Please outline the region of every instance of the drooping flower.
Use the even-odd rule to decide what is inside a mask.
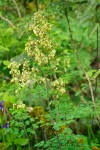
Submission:
[[[4,108],[4,101],[1,101],[0,104],[0,110],[3,110]]]
[[[7,124],[2,125],[2,128],[9,128],[9,123],[5,123]]]

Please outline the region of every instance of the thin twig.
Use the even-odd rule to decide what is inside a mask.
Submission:
[[[76,47],[73,39],[72,32],[69,21],[68,15],[67,11],[65,15],[68,23],[68,26],[70,34],[71,41],[74,49],[74,51],[76,55],[77,61],[85,76],[88,82],[89,87],[91,95],[92,102],[94,106],[94,110],[96,110],[95,99],[93,90],[91,82],[89,77],[87,73],[82,65],[80,61]],[[99,121],[100,123],[100,118],[98,114],[97,119],[97,120],[99,128],[100,128]]]
[[[33,130],[35,133],[34,134],[36,142],[37,145],[38,143],[38,139],[35,129],[34,131],[34,127]],[[39,150],[39,147],[37,147],[37,150]]]
[[[98,7],[96,7],[96,21],[97,25],[96,36],[96,40],[97,44],[96,42],[97,46],[96,51],[97,55],[96,53],[96,59],[98,60],[96,60],[98,64],[99,60],[99,30],[98,25],[99,23],[98,18],[97,11],[100,6]],[[96,100],[97,92],[97,85],[98,87],[97,82],[98,78],[96,78],[95,83],[95,89],[94,94]],[[98,71],[98,66],[97,69]]]
[[[19,17],[21,18],[21,13],[19,8],[16,2],[16,0],[12,0],[15,6]]]
[[[68,15],[66,11],[66,17],[68,24],[68,26],[70,34],[71,41],[74,49],[74,51],[76,55],[77,61],[85,76],[88,82],[89,87],[91,95],[91,98],[94,105],[95,105],[95,103],[93,91],[92,85],[89,77],[81,63],[79,58],[78,53],[76,49],[76,47],[73,39],[72,32],[70,25]]]
[[[27,139],[29,139],[29,137],[26,131],[25,122],[24,124],[23,113],[21,117],[22,119],[24,132],[26,136]],[[28,144],[29,150],[31,150],[31,146],[29,141]]]
[[[38,2],[39,1],[35,0],[35,4],[37,12],[39,10],[38,3]]]
[[[15,28],[16,27],[9,19],[4,17],[0,14],[0,18],[8,23],[11,27]]]

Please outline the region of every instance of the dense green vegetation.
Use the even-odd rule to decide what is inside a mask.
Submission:
[[[100,40],[100,0],[1,0],[0,3],[0,150],[79,150],[100,150],[100,59],[99,48]]]

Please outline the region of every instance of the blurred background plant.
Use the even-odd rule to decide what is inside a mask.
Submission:
[[[94,0],[93,1],[87,0],[46,0],[48,1],[40,0],[1,0],[0,5],[0,101],[4,100],[5,107],[7,111],[3,112],[0,108],[0,115],[3,120],[8,119],[4,124],[1,124],[0,133],[0,147],[8,150],[19,149],[32,149],[65,150],[76,149],[89,150],[100,149],[100,118],[99,120],[100,112],[100,71],[99,73],[100,65],[100,53],[99,55],[100,31],[100,0]],[[90,88],[92,88],[94,103],[92,100]],[[88,77],[92,87],[89,86],[87,78]],[[7,123],[9,123],[9,128],[6,128]],[[85,75],[83,69],[85,70],[86,74]]]

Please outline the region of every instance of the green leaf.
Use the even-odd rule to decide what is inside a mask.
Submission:
[[[42,147],[43,146],[45,142],[43,141],[41,141],[41,142],[35,145],[34,147]]]
[[[23,146],[28,144],[29,139],[23,138],[18,138],[14,140],[14,142],[17,146],[17,144]]]
[[[100,69],[92,76],[92,80],[93,79],[97,78],[98,75],[100,75]]]
[[[97,70],[89,70],[87,73],[90,78],[91,78],[96,71]]]
[[[0,50],[1,52],[5,51],[9,51],[10,50],[6,47],[4,47],[0,45]]]
[[[5,61],[7,60],[3,61],[3,63],[6,67],[7,66],[9,65],[9,61]]]

